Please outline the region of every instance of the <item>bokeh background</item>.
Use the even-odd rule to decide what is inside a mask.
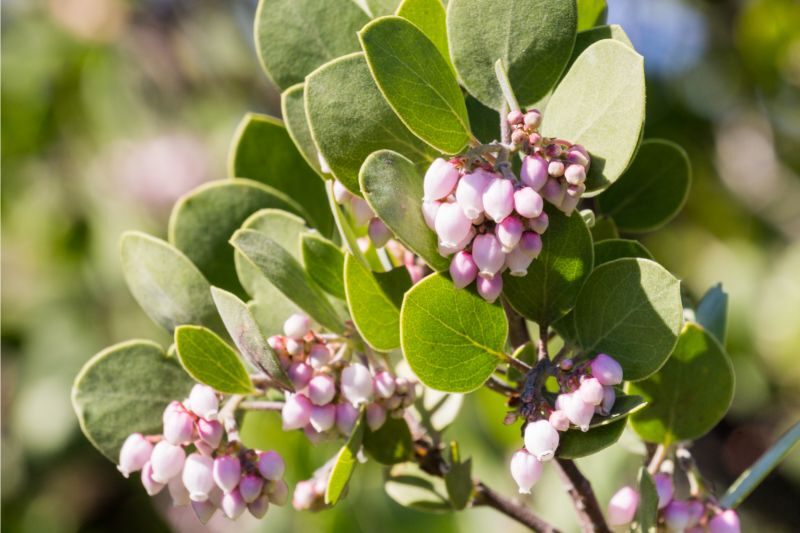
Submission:
[[[127,481],[82,438],[68,398],[73,377],[90,356],[109,344],[130,338],[151,338],[167,345],[170,339],[145,317],[125,288],[118,257],[118,239],[122,230],[136,228],[164,237],[169,209],[178,196],[202,182],[225,177],[226,149],[239,119],[249,110],[279,115],[279,96],[259,68],[251,36],[255,0],[4,0],[2,10],[2,527],[7,531],[32,532],[202,530],[193,517],[169,508],[165,498],[148,499],[135,476]],[[621,23],[646,61],[648,88],[646,136],[666,137],[685,146],[691,158],[695,180],[685,212],[662,231],[642,237],[657,259],[683,279],[687,293],[696,297],[719,280],[730,294],[729,348],[738,378],[734,405],[723,423],[693,447],[702,471],[722,490],[800,415],[800,25],[800,3],[796,0],[610,0],[609,22]],[[263,522],[215,520],[209,527],[216,531],[516,531],[517,525],[488,510],[472,510],[456,515],[427,515],[401,509],[382,493],[378,466],[362,467],[348,497],[335,511],[314,515],[273,508]],[[468,398],[460,421],[448,431],[476,461],[476,474],[506,494],[516,492],[505,467],[519,435],[502,424],[502,399],[481,392]],[[800,531],[800,453],[795,452],[742,507],[745,531]],[[638,461],[635,439],[624,438],[620,445],[582,462],[604,503],[619,485],[634,482]],[[250,438],[285,452],[292,467],[288,479],[296,481],[324,462],[326,450],[310,450],[301,437],[283,437],[268,417]],[[572,531],[572,508],[550,470],[530,502],[537,510]]]

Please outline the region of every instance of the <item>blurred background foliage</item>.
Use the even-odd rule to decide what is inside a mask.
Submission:
[[[129,338],[152,338],[167,346],[170,340],[139,310],[122,281],[117,242],[123,229],[136,228],[164,237],[170,206],[179,195],[206,180],[225,178],[226,149],[238,121],[249,110],[279,115],[279,95],[260,70],[250,34],[255,0],[5,0],[2,15],[2,520],[6,531],[32,532],[202,530],[193,516],[167,507],[167,497],[149,501],[135,476],[126,481],[81,437],[69,400],[70,384],[83,362],[106,345]],[[724,422],[694,446],[700,466],[716,488],[723,489],[800,414],[800,28],[800,3],[796,0],[610,0],[609,21],[622,24],[646,62],[648,83],[646,136],[670,138],[687,148],[693,165],[694,181],[686,211],[662,231],[642,237],[657,259],[683,279],[687,295],[695,298],[719,280],[730,294],[729,348],[738,378],[735,402]],[[299,515],[288,509],[272,509],[263,522],[213,520],[211,530],[328,531],[477,531],[518,526],[489,510],[472,510],[456,515],[425,515],[402,509],[382,494],[380,469],[373,464],[361,469],[348,497],[334,512]],[[515,492],[505,466],[519,439],[514,428],[502,426],[503,401],[489,392],[469,396],[458,423],[449,430],[465,454],[476,456],[476,474],[507,493]],[[743,506],[744,530],[796,532],[800,521],[800,454],[794,453]],[[638,462],[635,439],[624,437],[620,445],[581,462],[604,503],[619,485],[633,482]],[[289,458],[291,482],[306,477],[326,458],[297,434],[281,435],[276,416],[266,414],[247,438],[255,445],[277,448]],[[572,509],[549,468],[530,500],[537,510],[568,530],[574,529]]]

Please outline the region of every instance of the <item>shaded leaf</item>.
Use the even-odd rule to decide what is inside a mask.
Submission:
[[[710,333],[716,337],[720,344],[725,345],[727,327],[728,293],[723,290],[721,282],[707,291],[699,301],[695,310],[695,320]]]
[[[219,337],[211,331],[201,326],[192,326],[187,325],[178,327],[175,331],[175,342],[179,359],[184,368],[194,379],[211,387],[219,392],[227,394],[247,394],[253,392],[253,388],[250,378],[237,353]]]
[[[488,144],[500,138],[499,125],[500,116],[498,112],[490,108],[485,106],[479,101],[473,97],[468,95],[466,98],[466,106],[473,134],[481,143]]]
[[[304,90],[305,84],[299,83],[287,88],[281,95],[281,113],[287,131],[296,148],[308,165],[312,168],[323,178],[328,178],[329,174],[323,174],[321,169],[318,152],[313,140],[306,115]]]
[[[340,499],[348,485],[353,472],[358,463],[357,456],[362,444],[364,436],[364,427],[365,425],[362,414],[359,418],[351,434],[346,443],[337,454],[335,462],[328,481],[324,498],[326,504],[335,505]]]
[[[625,418],[639,412],[646,407],[647,403],[641,396],[620,394],[618,391],[615,402],[609,414],[605,416],[594,415],[590,425],[591,428],[604,426],[613,423],[622,418]]]
[[[639,242],[634,240],[618,239],[607,239],[595,243],[594,247],[595,259],[595,267],[621,258],[641,258],[653,260],[653,258],[649,251]]]
[[[445,483],[450,501],[454,509],[459,510],[463,510],[469,502],[472,496],[474,489],[474,484],[472,478],[472,467],[471,458],[464,461],[461,460],[457,442],[454,441],[450,443],[450,454],[449,469],[445,474]]]
[[[591,455],[610,446],[619,440],[626,426],[627,418],[623,418],[612,423],[593,428],[586,432],[576,429],[571,429],[565,432],[560,433],[560,439],[557,451],[557,456],[566,459],[573,459]]]
[[[655,533],[657,529],[658,514],[658,494],[653,480],[646,467],[641,467],[638,474],[637,485],[640,498],[636,511],[635,523],[632,529],[641,533]]]
[[[384,423],[377,431],[373,431],[367,427],[365,431],[363,444],[365,452],[372,458],[383,465],[393,465],[411,460],[414,452],[412,436],[407,423],[403,418],[396,418],[389,416]]]
[[[344,255],[341,249],[325,238],[315,233],[304,233],[301,237],[301,246],[303,263],[307,272],[321,288],[330,294],[340,299],[345,299],[344,278]]]
[[[447,512],[452,511],[452,506],[449,500],[446,487],[443,479],[429,474],[421,470],[416,464],[410,463],[396,465],[389,470],[386,477],[384,487],[387,494],[399,505],[417,510],[429,512]]]

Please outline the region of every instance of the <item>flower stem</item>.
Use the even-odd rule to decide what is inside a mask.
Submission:
[[[520,107],[512,88],[504,66],[502,59],[498,59],[495,63],[495,74],[504,97],[511,111],[519,111]]]
[[[572,460],[564,459],[557,459],[556,462],[566,489],[573,501],[574,506],[579,517],[582,531],[586,533],[594,532],[605,533],[611,533],[589,481],[580,471]]]
[[[285,402],[275,401],[241,401],[237,408],[244,410],[265,411],[282,411]]]
[[[507,498],[499,494],[482,482],[478,481],[475,486],[476,494],[473,505],[485,505],[494,509],[537,532],[558,533],[556,528],[535,514],[529,509],[515,499]]]

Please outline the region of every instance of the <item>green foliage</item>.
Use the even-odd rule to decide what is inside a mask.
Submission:
[[[574,312],[574,320],[579,344],[589,353],[606,352],[622,365],[625,380],[638,380],[646,378],[662,366],[675,346],[682,322],[682,308],[680,294],[680,282],[662,267],[653,261],[643,259],[623,258],[601,265],[594,270],[585,283],[578,297]]]
[[[421,511],[432,512],[450,512],[452,508],[443,478],[433,476],[420,469],[415,463],[405,463],[394,466],[387,472],[384,487],[387,495],[400,505]]]
[[[408,20],[416,26],[432,41],[446,61],[450,64],[450,57],[447,37],[446,20],[446,14],[444,6],[441,0],[404,0],[398,8],[396,14]]]
[[[640,499],[636,512],[635,525],[631,528],[638,533],[655,533],[657,529],[658,514],[658,495],[655,484],[646,467],[641,467],[638,474],[637,483]]]
[[[346,254],[344,262],[344,281],[348,307],[354,323],[364,340],[375,350],[387,352],[400,346],[400,310],[404,294],[411,286],[411,280],[408,271],[405,267],[399,267],[387,272],[372,272],[350,254]]]
[[[628,384],[627,393],[642,395],[648,402],[648,407],[631,417],[632,427],[645,441],[667,445],[681,441],[699,438],[713,428],[726,413],[732,400],[734,389],[734,376],[731,361],[716,339],[698,325],[687,323],[684,327],[674,351],[664,366],[647,380]]]
[[[695,320],[708,332],[715,336],[721,345],[725,346],[727,327],[728,293],[723,290],[721,283],[718,283],[707,291],[700,300],[697,305],[695,311]]]
[[[260,61],[269,78],[282,90],[303,81],[305,76],[324,63],[359,49],[356,33],[370,18],[353,0],[327,0],[323,2],[316,0],[260,0],[255,19],[255,43]]]
[[[640,243],[634,240],[620,239],[607,239],[595,243],[594,248],[595,267],[599,265],[623,258],[641,258],[653,260],[653,258],[649,251]]]
[[[598,200],[599,211],[604,214],[613,218],[620,230],[628,232],[643,232],[655,230],[667,223],[679,212],[688,197],[691,179],[691,172],[688,157],[683,149],[670,141],[653,139],[643,141],[631,165],[613,186],[606,190]]]
[[[395,418],[389,415],[385,422],[377,431],[373,431],[367,427],[365,431],[363,443],[365,452],[372,458],[381,464],[390,465],[401,463],[412,459],[414,451],[413,440],[407,422],[402,418]]]
[[[508,324],[502,308],[499,304],[489,304],[473,291],[456,289],[450,280],[441,274],[434,274],[419,282],[406,294],[401,311],[401,343],[405,357],[414,372],[424,384],[438,390],[450,392],[469,392],[481,386],[492,373],[499,362],[507,358],[503,352],[508,332]]]
[[[175,331],[175,343],[179,359],[184,368],[195,380],[210,386],[221,393],[232,394],[246,394],[254,392],[249,376],[238,355],[232,348],[213,332],[201,326],[184,325],[178,327]]]
[[[309,166],[324,178],[328,176],[322,173],[318,152],[313,140],[306,115],[304,90],[305,83],[299,83],[287,88],[281,95],[281,113],[287,131],[297,150]]]
[[[346,299],[344,284],[344,255],[341,249],[328,240],[316,233],[303,233],[301,237],[301,247],[303,263],[306,270],[315,282],[324,290],[330,294],[342,300]]]
[[[365,425],[363,411],[355,425],[349,438],[337,455],[328,481],[324,498],[326,504],[335,505],[339,500],[346,490],[354,470],[358,463],[357,456],[361,447],[365,431]]]
[[[587,48],[596,42],[605,39],[614,39],[632,48],[633,50],[633,45],[622,27],[618,25],[604,25],[581,31],[577,35],[575,44],[567,68],[564,73],[565,75],[574,63]]]
[[[450,443],[449,469],[445,474],[445,484],[450,501],[455,510],[464,510],[471,499],[474,489],[474,485],[472,477],[472,463],[471,458],[464,461],[461,460],[458,443],[454,441]]]
[[[639,412],[646,407],[647,403],[643,397],[635,395],[627,395],[623,394],[618,391],[615,402],[609,414],[605,416],[594,415],[590,425],[591,428],[603,426],[610,424]]]
[[[574,459],[594,454],[610,446],[619,440],[626,426],[627,418],[623,418],[612,423],[592,428],[585,432],[574,428],[560,434],[560,440],[556,455],[561,458],[568,459]]]
[[[417,162],[432,159],[432,153],[427,145],[408,130],[388,104],[374,82],[363,53],[356,53],[331,61],[313,72],[306,79],[305,99],[306,111],[314,141],[320,152],[325,158],[334,176],[354,194],[361,195],[358,182],[358,172],[365,158],[374,151],[382,149],[392,149]]]
[[[373,21],[362,29],[359,35],[372,76],[389,104],[403,123],[417,136],[441,152],[452,154],[458,153],[470,140],[470,126],[462,93],[451,67],[438,51],[435,44],[416,26],[402,17],[383,17]]]
[[[124,441],[131,433],[160,434],[162,430],[162,413],[170,401],[186,398],[194,383],[173,358],[168,357],[159,345],[146,340],[130,340],[107,348],[90,359],[83,367],[75,380],[72,391],[72,404],[84,433],[88,440],[112,462],[117,462],[120,449]]]
[[[643,58],[628,46],[616,40],[604,39],[589,46],[574,63],[549,100],[543,119],[541,130],[544,136],[562,138],[584,146],[591,154],[591,162],[586,183],[587,193],[598,193],[616,181],[628,166],[636,151],[643,127],[645,108],[645,86]]]
[[[482,143],[488,144],[495,140],[499,137],[499,116],[498,112],[484,105],[479,101],[473,97],[468,95],[465,100],[473,135]]]
[[[607,14],[607,5],[606,0],[577,0],[578,18],[578,31],[581,32],[605,23],[605,19]]]
[[[447,29],[450,51],[453,63],[469,93],[491,108],[499,110],[503,102],[503,96],[494,73],[494,63],[501,58],[519,103],[524,106],[535,102],[548,93],[558,80],[570,56],[575,40],[577,21],[577,10],[574,0],[450,0],[447,10]]]

